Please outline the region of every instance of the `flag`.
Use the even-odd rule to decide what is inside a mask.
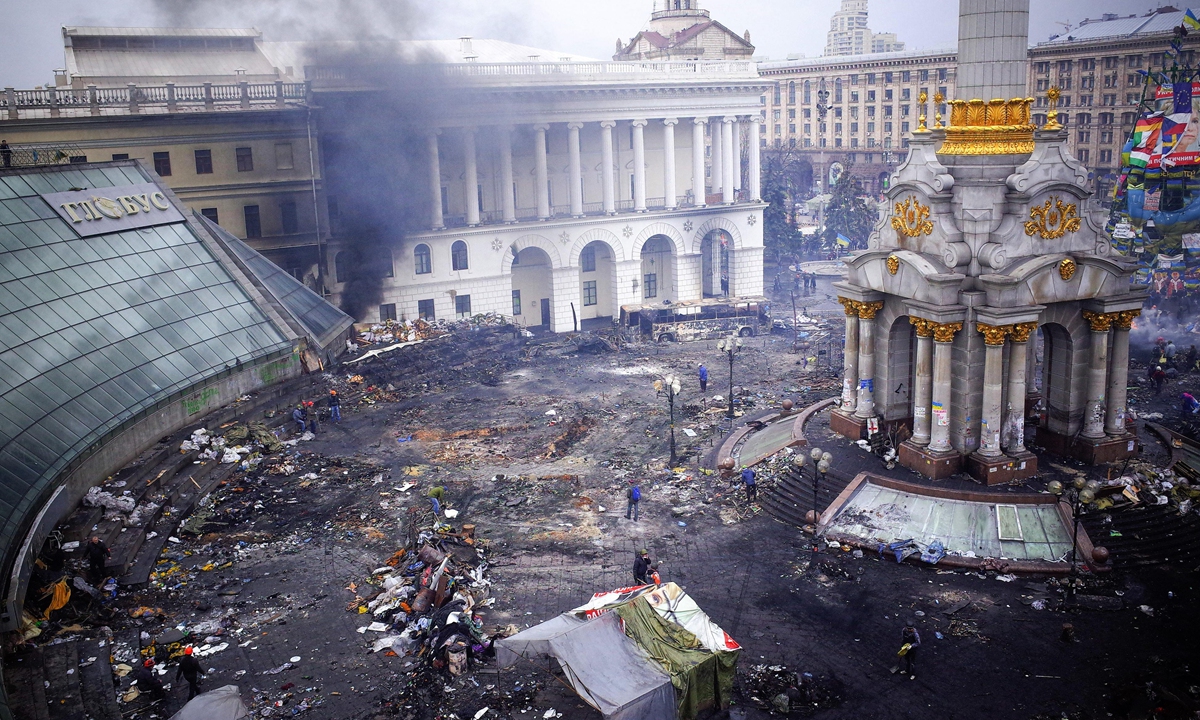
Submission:
[[[843,235],[839,233],[836,238],[836,244],[840,247],[849,247],[850,243],[849,239]]]
[[[1188,29],[1193,30],[1200,29],[1200,19],[1198,19],[1191,9],[1186,9],[1183,19],[1183,23]]]
[[[1146,167],[1154,154],[1161,153],[1161,142],[1162,114],[1154,113],[1141,118],[1136,122],[1132,137],[1132,145],[1129,158],[1129,165],[1139,167]]]

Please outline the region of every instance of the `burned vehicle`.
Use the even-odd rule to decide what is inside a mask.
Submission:
[[[747,337],[769,332],[771,327],[770,302],[767,297],[719,297],[693,301],[638,305],[625,305],[621,307],[621,325],[635,335],[657,342],[679,342],[714,339],[732,334]]]

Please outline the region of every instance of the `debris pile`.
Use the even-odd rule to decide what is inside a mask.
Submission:
[[[841,703],[842,683],[832,676],[815,675],[807,672],[797,673],[782,665],[758,664],[739,674],[736,688],[745,700],[759,708],[785,715],[811,714],[816,711],[835,707]]]

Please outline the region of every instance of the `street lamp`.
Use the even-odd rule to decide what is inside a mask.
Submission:
[[[1081,515],[1084,507],[1095,499],[1095,493],[1100,484],[1094,480],[1085,481],[1083,477],[1076,476],[1070,487],[1065,487],[1059,480],[1052,480],[1047,485],[1047,490],[1060,499],[1065,495],[1071,504],[1073,523],[1070,578],[1065,598],[1067,605],[1074,604],[1077,569],[1078,533]]]
[[[742,348],[742,340],[737,336],[731,333],[731,335],[718,341],[717,346],[718,350],[726,353],[728,357],[729,367],[729,407],[727,413],[727,417],[731,419],[735,417],[734,410],[733,379],[733,371],[734,355]]]
[[[823,77],[819,82],[817,92],[817,102],[815,106],[818,118],[818,149],[819,153],[818,166],[818,194],[823,193],[826,180],[824,165],[825,161],[825,151],[824,140],[826,116],[832,105],[828,102],[829,93],[826,81]],[[817,233],[823,232],[824,203],[818,203]]]
[[[653,386],[659,396],[664,396],[668,399],[670,414],[670,466],[674,468],[678,461],[676,450],[674,407],[676,397],[681,389],[681,383],[678,377],[672,374],[668,374],[661,379],[656,379]]]
[[[813,526],[812,549],[813,555],[810,568],[815,562],[818,549],[817,527],[819,523],[818,494],[820,481],[828,471],[832,460],[832,455],[814,446],[810,453],[812,464],[813,509],[811,521]],[[803,453],[798,453],[792,461],[802,478],[804,469],[808,464],[808,457]]]

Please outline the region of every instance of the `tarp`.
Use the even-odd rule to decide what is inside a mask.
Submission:
[[[620,617],[615,613],[607,613],[590,620],[583,620],[567,613],[496,643],[498,663],[501,668],[510,667],[521,657],[536,662],[544,655],[556,658],[572,687],[584,701],[612,720],[676,720],[675,690],[668,674],[622,631]]]
[[[239,688],[234,685],[228,685],[201,694],[192,699],[178,712],[169,720],[237,720],[250,717],[250,713],[241,700]]]
[[[595,617],[616,607],[630,602],[639,597],[644,597],[660,616],[685,628],[696,636],[704,647],[712,652],[733,651],[740,650],[740,646],[724,630],[714,623],[690,596],[676,583],[669,582],[661,586],[647,585],[627,587],[595,594],[589,602],[572,610],[572,614],[586,618]]]

